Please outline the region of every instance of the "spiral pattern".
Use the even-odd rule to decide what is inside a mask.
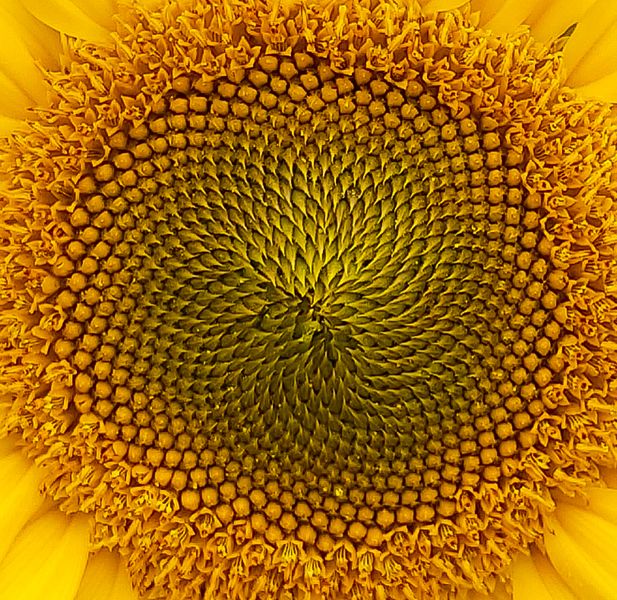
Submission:
[[[513,555],[539,541],[553,509],[556,489],[569,494],[600,478],[598,465],[613,466],[609,459],[615,431],[608,401],[614,362],[605,317],[611,314],[611,276],[601,274],[613,240],[600,215],[609,210],[614,158],[601,125],[607,113],[600,107],[582,108],[556,86],[560,56],[533,44],[523,32],[505,40],[476,28],[466,13],[454,12],[428,19],[403,2],[361,2],[343,10],[337,4],[172,0],[161,13],[133,6],[110,46],[76,43],[67,50],[71,67],[49,77],[54,106],[22,136],[4,143],[0,192],[8,205],[0,214],[0,361],[0,434],[15,433],[47,472],[43,490],[64,512],[90,515],[94,545],[125,553],[131,578],[145,600],[165,598],[458,598],[465,590],[494,591]]]
[[[76,234],[63,263],[71,273],[55,282],[69,317],[55,349],[76,367],[77,406],[103,419],[113,439],[125,442],[128,459],[151,470],[142,478],[181,492],[184,508],[212,507],[223,521],[250,515],[273,537],[303,525],[313,537],[320,532],[379,542],[390,526],[454,515],[459,486],[498,481],[528,444],[538,390],[553,377],[546,358],[561,329],[547,311],[558,305],[539,246],[539,206],[521,193],[520,155],[502,150],[499,132],[491,119],[453,118],[421,84],[403,93],[366,69],[352,77],[338,76],[323,63],[306,56],[294,61],[264,56],[241,86],[224,79],[204,90],[188,77],[178,80],[147,123],[110,138],[111,154],[78,182],[85,204],[70,216]]]

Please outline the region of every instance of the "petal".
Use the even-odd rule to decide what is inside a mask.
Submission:
[[[61,50],[60,38],[58,32],[49,27],[37,19],[25,9],[20,0],[3,0],[2,5],[2,26],[10,27],[17,31],[21,39],[28,49],[33,59],[49,69],[57,69],[59,65],[58,57]],[[7,44],[3,44],[3,48],[7,48]]]
[[[32,102],[26,92],[22,89],[3,72],[0,70],[0,89],[2,89],[2,95],[0,99],[0,114],[8,117],[15,118],[26,117],[25,107],[30,106]]]
[[[88,519],[84,516],[66,517],[58,511],[51,510],[28,524],[18,535],[0,566],[0,588],[4,597],[13,600],[30,600],[34,599],[57,600],[72,600],[77,592],[88,557],[89,536],[90,530]]]
[[[564,48],[564,64],[566,69],[568,85],[573,87],[584,86],[609,75],[617,71],[617,7],[617,3],[613,0],[597,0],[590,9],[586,11]]]
[[[464,5],[468,3],[468,0],[426,0],[421,2],[424,14],[439,12],[451,10],[459,8]]]
[[[478,11],[480,14],[480,22],[483,26],[493,18],[504,4],[504,0],[471,0],[471,7],[473,11]]]
[[[551,595],[544,584],[534,564],[534,560],[530,556],[519,555],[513,562],[511,568],[514,600],[526,600],[529,598],[536,600],[553,600]]]
[[[38,490],[43,476],[34,465],[16,450],[0,458],[0,480],[3,484],[4,491],[0,496],[0,563],[6,555],[17,535],[25,525],[42,506],[44,501]]]
[[[535,550],[530,556],[520,555],[513,561],[511,568],[514,600],[577,600],[573,594],[551,564],[539,551]]]
[[[596,0],[553,0],[538,4],[538,9],[533,12],[527,21],[530,24],[532,33],[536,39],[543,42],[547,42],[563,34],[569,27],[578,22],[584,13],[585,13]]]
[[[119,554],[106,550],[102,550],[90,556],[80,587],[75,600],[137,600],[137,595],[133,590],[125,567]]]
[[[23,4],[31,14],[47,25],[67,35],[95,42],[107,42],[113,26],[113,17],[117,10],[116,0],[83,0],[77,3],[70,0],[22,0]]]
[[[617,525],[617,489],[593,488],[587,494],[589,501],[589,507],[594,513],[615,525]]]
[[[48,68],[57,68],[60,45],[59,35],[38,21],[14,0],[9,0],[0,6],[0,36],[3,41],[0,52],[0,82],[3,92],[0,102],[0,117],[21,118],[26,116],[28,107],[46,103],[46,88],[42,75],[41,66]]]
[[[9,135],[13,132],[19,129],[24,123],[22,119],[19,119],[0,115],[0,137],[5,137]]]
[[[509,600],[512,598],[512,594],[508,591],[505,585],[500,582],[496,587],[494,591],[492,596],[492,600]]]
[[[591,100],[598,100],[610,103],[617,103],[617,71],[606,76],[596,80],[589,84],[574,88],[577,94],[583,98]]]
[[[563,34],[571,25],[575,24],[596,0],[579,0],[575,2],[571,0],[526,0],[522,3],[511,0],[471,0],[472,9],[480,11],[480,22],[486,27],[499,32],[507,32],[512,31],[518,26],[524,23],[529,25],[535,38],[543,42],[547,42]]]
[[[608,487],[613,489],[617,489],[617,469],[601,469],[602,480],[606,483]]]
[[[503,583],[498,583],[494,591],[488,594],[484,594],[475,591],[471,591],[466,594],[462,596],[460,600],[512,600],[512,595],[508,591]]]
[[[485,28],[491,30],[496,33],[508,33],[513,31],[521,25],[530,15],[542,0],[505,0],[500,3],[500,7],[497,11],[484,25]]]
[[[614,567],[617,562],[617,525],[601,517],[590,510],[564,503],[559,505],[544,540],[548,556],[557,571],[570,588],[581,598],[593,598],[597,600],[614,600],[617,587],[617,574]]]
[[[45,86],[41,72],[35,63],[27,48],[14,29],[7,25],[8,21],[1,20],[0,31],[3,41],[10,50],[3,52],[0,56],[0,76],[2,76],[3,96],[5,85],[10,84],[21,95],[22,106],[36,104],[45,97]],[[3,99],[2,103],[10,107],[12,100]]]

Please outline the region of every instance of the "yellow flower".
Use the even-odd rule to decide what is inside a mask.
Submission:
[[[320,598],[613,600],[617,592],[617,436],[615,322],[617,318],[616,191],[617,8],[612,0],[335,1],[331,0],[7,0],[0,9],[0,84],[0,472],[0,599]]]

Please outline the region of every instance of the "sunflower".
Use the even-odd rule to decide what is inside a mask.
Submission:
[[[617,135],[616,4],[610,0],[348,0],[7,0],[0,9],[3,46],[0,68],[0,345],[0,598],[23,599],[304,599],[617,599],[617,335]]]

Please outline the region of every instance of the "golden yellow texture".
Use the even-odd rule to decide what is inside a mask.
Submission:
[[[602,481],[599,466],[614,467],[615,171],[615,120],[610,105],[582,101],[561,86],[560,57],[522,30],[505,39],[479,29],[469,10],[428,17],[405,3],[178,2],[157,11],[128,7],[114,43],[70,42],[62,59],[64,71],[51,74],[52,105],[22,133],[3,141],[0,290],[2,430],[20,435],[30,455],[47,470],[44,491],[67,513],[87,513],[94,519],[94,545],[121,551],[142,597],[431,598],[494,590],[515,553],[541,541],[557,498]]]

